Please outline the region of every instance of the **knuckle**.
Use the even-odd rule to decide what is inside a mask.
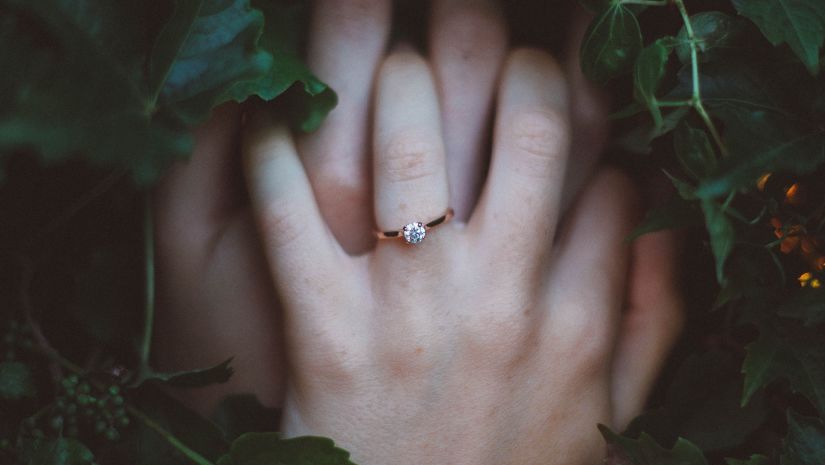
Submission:
[[[471,320],[465,335],[466,341],[469,345],[471,353],[489,367],[495,369],[509,371],[522,365],[534,351],[537,346],[539,338],[538,326],[531,316],[531,307],[514,312],[495,310],[491,311],[479,312],[478,317]]]
[[[521,168],[526,173],[542,175],[564,161],[569,143],[569,123],[566,116],[556,109],[542,109],[540,110],[522,110],[515,114],[507,129],[506,136],[511,142],[512,149],[517,152],[521,161]]]
[[[266,210],[261,213],[258,220],[260,233],[265,244],[271,247],[279,249],[287,246],[301,236],[305,231],[307,226],[304,215],[293,207],[283,202],[279,202],[267,206]]]
[[[348,342],[341,337],[334,335],[332,331],[318,331],[313,336],[313,345],[309,348],[305,348],[298,357],[302,368],[300,372],[307,382],[312,385],[323,385],[339,392],[347,392],[357,389],[369,360],[357,346]]]
[[[574,327],[567,327],[559,341],[564,358],[569,361],[571,369],[579,378],[590,379],[601,374],[606,367],[610,358],[610,353],[612,349],[611,339],[605,326],[582,319],[582,321]]]
[[[441,150],[433,143],[420,136],[405,134],[394,138],[385,148],[378,158],[378,170],[381,175],[394,182],[412,181],[434,175],[436,171],[437,161]]]

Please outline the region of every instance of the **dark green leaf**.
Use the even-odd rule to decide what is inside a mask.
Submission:
[[[821,419],[801,416],[789,410],[788,415],[788,434],[784,441],[781,459],[781,465],[820,465],[825,463],[825,424]]]
[[[671,42],[670,38],[661,38],[643,49],[639,54],[635,62],[634,73],[634,94],[637,101],[647,106],[654,120],[656,127],[661,127],[663,123],[663,117],[657,101],[656,93],[664,76],[667,62],[671,49],[665,45]]]
[[[95,461],[93,454],[87,447],[75,439],[63,438],[39,438],[35,439],[24,439],[20,445],[20,455],[22,460],[25,465],[94,465]]]
[[[705,62],[715,57],[719,52],[728,50],[741,35],[745,28],[742,20],[718,11],[710,11],[694,14],[690,19],[696,41],[700,62]],[[685,64],[691,64],[689,38],[686,30],[683,26],[676,38],[676,53],[680,61]]]
[[[711,247],[715,260],[715,265],[717,280],[720,284],[725,282],[725,265],[734,245],[735,233],[733,226],[730,220],[723,210],[721,205],[712,200],[703,200],[701,204],[705,217],[706,226],[709,234]]]
[[[685,123],[679,125],[674,133],[674,148],[678,159],[685,172],[695,180],[701,180],[707,176],[715,170],[716,162],[715,152],[705,131],[694,128]]]
[[[167,373],[162,373],[156,372],[148,368],[133,382],[133,386],[138,386],[146,382],[154,381],[175,387],[201,387],[213,384],[223,383],[229,380],[233,373],[233,369],[229,366],[233,358],[229,358],[219,364],[209,368],[187,371]]]
[[[742,402],[744,406],[758,390],[779,378],[787,379],[792,390],[807,397],[820,412],[825,412],[825,337],[821,334],[810,334],[796,335],[791,339],[781,338],[771,327],[765,326],[761,329],[759,338],[747,346],[747,356],[743,365],[745,376]]]
[[[664,116],[662,126],[657,126],[651,122],[637,125],[628,133],[620,137],[616,143],[618,147],[633,153],[644,154],[649,154],[651,151],[651,145],[652,141],[672,131],[677,127],[678,123],[684,119],[690,111],[690,107],[679,107]]]
[[[231,441],[245,433],[254,432],[268,432],[277,431],[281,414],[278,409],[264,407],[253,394],[239,394],[227,396],[220,404],[213,418],[215,422],[225,433],[226,438]]]
[[[732,459],[730,458],[726,459],[727,465],[770,465],[770,460],[766,457],[762,455],[752,455],[749,459],[745,460]]]
[[[229,453],[218,461],[218,465],[355,465],[349,458],[350,454],[344,450],[337,447],[331,439],[319,437],[300,437],[289,439],[281,439],[278,433],[246,433],[233,442]]]
[[[33,397],[35,393],[31,372],[28,366],[20,362],[4,362],[0,364],[0,399],[14,400],[26,397]]]
[[[803,321],[806,326],[814,326],[821,323],[825,323],[825,289],[818,289],[808,288],[799,290],[791,297],[785,300],[776,312],[781,316],[797,319]]]
[[[630,465],[709,465],[700,449],[685,439],[679,438],[672,449],[668,450],[659,445],[653,438],[646,433],[642,433],[639,439],[632,439],[616,434],[604,425],[599,425],[599,429],[606,441],[610,444],[618,446]]]
[[[728,353],[717,350],[691,355],[681,365],[668,386],[661,406],[646,413],[635,419],[624,435],[636,438],[643,431],[649,433],[659,444],[671,444],[681,436],[705,451],[730,449],[741,445],[747,437],[763,425],[767,416],[767,410],[762,399],[755,399],[745,408],[740,408],[742,376],[739,372],[740,360]]]
[[[605,10],[592,22],[587,31],[581,47],[581,64],[582,70],[586,77],[597,82],[604,82],[629,71],[642,48],[642,37],[637,19],[633,12],[620,3],[615,3]]]
[[[666,203],[647,212],[646,216],[640,225],[638,225],[628,237],[627,240],[632,241],[645,234],[668,229],[676,229],[694,224],[700,218],[695,204],[684,199],[678,195],[673,195]]]
[[[771,43],[777,45],[786,42],[813,74],[818,74],[820,66],[820,51],[825,40],[825,3],[820,0],[734,0],[734,4],[738,12],[754,21]]]

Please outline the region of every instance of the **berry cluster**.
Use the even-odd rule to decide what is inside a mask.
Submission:
[[[32,349],[34,343],[31,329],[28,325],[14,320],[11,320],[3,335],[2,339],[3,351],[2,360],[9,361],[17,360],[21,352]]]
[[[70,375],[61,380],[60,387],[61,393],[56,397],[54,408],[50,410],[51,417],[48,423],[49,427],[56,432],[61,432],[69,437],[78,437],[81,428],[88,428],[96,434],[113,441],[120,438],[120,428],[127,427],[131,422],[124,405],[125,402],[118,385],[114,384],[105,389],[99,389],[76,375]],[[42,430],[37,429],[36,420],[30,417],[28,425],[31,429],[34,436],[43,436]]]

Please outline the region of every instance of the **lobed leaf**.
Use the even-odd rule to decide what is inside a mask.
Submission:
[[[820,0],[733,0],[734,5],[739,13],[755,22],[760,29],[772,44],[777,45],[786,42],[807,67],[812,74],[818,74],[820,67],[820,51],[825,41],[825,3]]]
[[[630,465],[709,465],[700,449],[685,439],[679,438],[672,449],[668,450],[659,445],[653,438],[646,433],[642,433],[638,439],[632,439],[616,434],[604,425],[599,425],[599,429],[602,435],[609,444],[618,446]]]

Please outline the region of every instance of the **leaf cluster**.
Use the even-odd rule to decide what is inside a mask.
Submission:
[[[690,233],[690,252],[705,252],[686,260],[695,286],[718,289],[711,299],[692,298],[688,335],[673,360],[674,367],[664,381],[654,409],[638,418],[623,436],[602,428],[611,451],[609,463],[702,465],[710,463],[747,464],[820,464],[825,460],[825,398],[825,287],[825,189],[821,180],[825,170],[825,81],[821,64],[825,42],[825,3],[817,0],[737,0],[718,2],[610,0],[584,3],[597,13],[581,47],[582,71],[595,82],[610,82],[616,94],[628,96],[614,115],[621,132],[615,139],[617,152],[637,166],[662,169],[675,187],[669,200],[658,199],[630,239],[661,229],[684,228]]]

